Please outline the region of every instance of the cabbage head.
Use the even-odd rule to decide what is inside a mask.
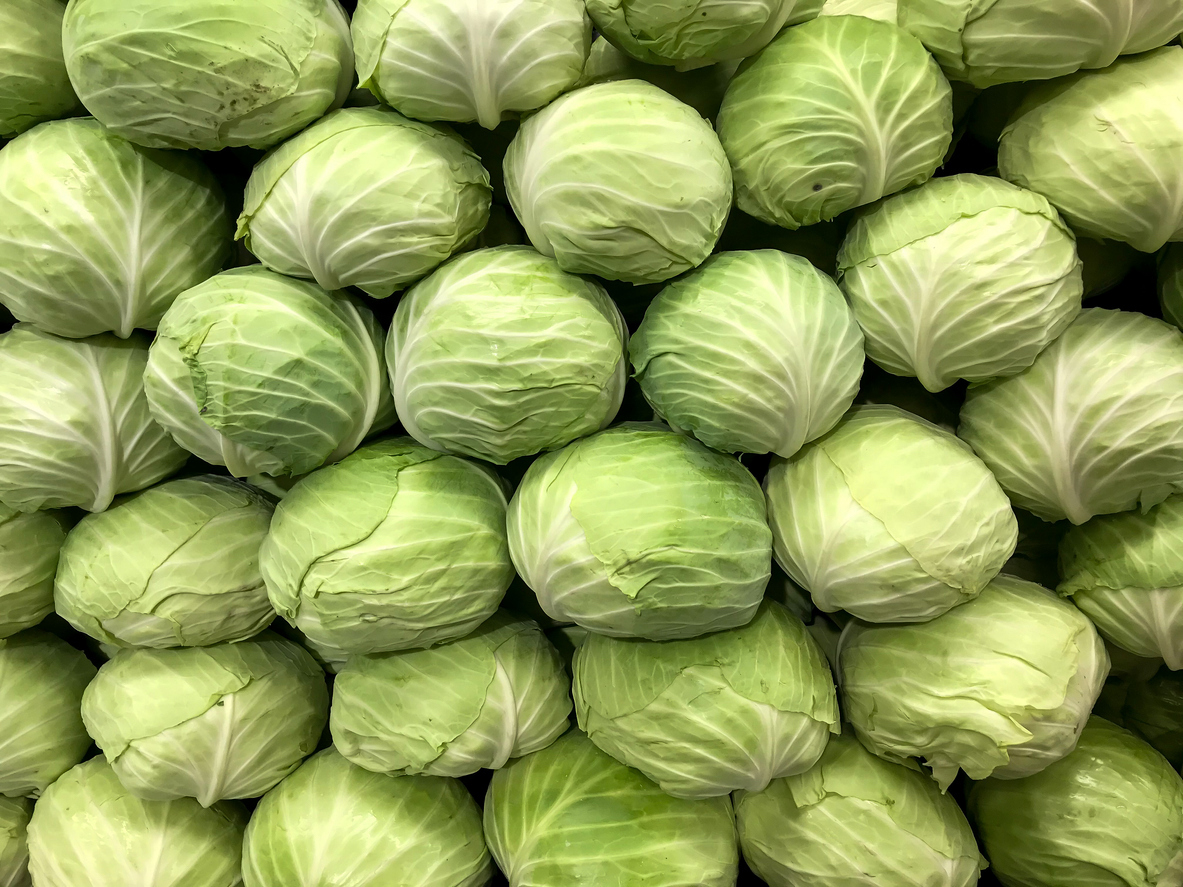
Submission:
[[[774,779],[803,772],[819,759],[832,733],[839,732],[837,700],[833,681],[822,650],[808,633],[801,620],[779,604],[765,600],[749,625],[692,639],[658,642],[588,634],[574,654],[574,697],[579,726],[599,748],[653,780],[668,794],[683,798],[714,798],[738,789],[761,791]]]
[[[79,630],[107,645],[152,647],[195,646],[247,639],[265,629],[275,618],[259,569],[258,550],[267,532],[274,506],[270,498],[244,483],[217,476],[200,476],[170,481],[121,500],[105,512],[85,517],[70,533],[62,550],[54,592],[57,612]]]
[[[838,662],[846,716],[865,746],[888,760],[903,761],[912,756],[923,758],[943,791],[962,769],[972,779],[1016,779],[1036,773],[1071,752],[1109,672],[1109,657],[1094,627],[1083,613],[1036,584],[1001,574],[978,597],[924,624],[874,625],[852,621],[842,635]]]
[[[1141,657],[1163,659],[1171,669],[1183,669],[1183,495],[1176,494],[1147,511],[1098,516],[1081,526],[1072,528],[1060,542],[1059,555],[1061,580],[1057,590],[1081,608],[1110,642]]]
[[[1124,726],[1143,739],[1163,755],[1177,771],[1183,764],[1183,671],[1171,670],[1164,666],[1147,680],[1131,682],[1120,715]]]
[[[569,93],[525,121],[505,154],[504,171],[509,200],[535,249],[555,259],[563,270],[637,284],[662,282],[702,263],[716,246],[732,204],[732,175],[725,153],[709,123],[694,110],[645,80],[625,80],[594,84]]]
[[[1183,329],[1183,243],[1169,245],[1160,257],[1158,266],[1159,300],[1164,319]]]
[[[71,0],[66,13],[62,33],[66,66],[72,83],[87,110],[112,131],[146,147],[215,151],[228,147],[266,148],[297,132],[343,102],[353,86],[354,66],[348,18],[336,0],[197,0]]]
[[[28,828],[31,871],[38,887],[128,887],[134,885],[189,887],[238,887],[241,883],[242,836],[248,814],[237,804],[224,802],[206,810],[191,798],[168,801],[143,800],[126,790],[101,755],[73,768],[52,786],[36,806]]]
[[[851,735],[832,738],[818,763],[805,773],[774,780],[763,792],[737,792],[735,799],[739,837],[745,861],[770,887],[913,887],[924,884],[945,887],[974,887],[985,864],[965,816],[953,798],[943,793],[915,762],[891,763],[870,753]]]
[[[934,179],[917,188],[886,199],[855,219],[838,256],[838,280],[865,335],[868,356],[891,374],[916,377],[931,392],[941,391],[961,379],[979,382],[1021,371],[1068,326],[1079,312],[1083,290],[1082,264],[1076,252],[1074,235],[1044,197],[989,176],[959,175]]]
[[[27,827],[32,807],[29,799],[0,797],[0,886],[5,887],[31,887],[31,882],[28,872],[28,856]]]
[[[398,416],[409,434],[425,446],[503,464],[520,457],[554,449],[608,426],[622,402],[628,367],[624,349],[628,334],[620,311],[599,283],[562,271],[557,262],[525,246],[503,246],[464,254],[413,287],[400,301],[386,342],[386,358]]]
[[[413,884],[417,887],[482,887],[491,880],[492,867],[482,834],[479,808],[464,786],[456,780],[429,776],[391,776],[367,771],[350,763],[331,747],[313,756],[260,802],[247,828],[243,848],[243,877],[246,887],[284,887],[338,884],[353,887],[381,887],[398,884]]]
[[[1121,60],[1102,71],[1081,73],[1031,90],[1006,125],[999,144],[998,164],[1001,177],[1046,196],[1078,234],[1126,242],[1144,252],[1155,252],[1168,242],[1183,240],[1183,166],[1176,161],[1183,147],[1183,47],[1175,45]],[[1146,2],[1138,5],[1160,18],[1161,2]],[[1122,1],[1123,12],[1133,5]]]
[[[473,151],[456,135],[380,108],[351,108],[335,111],[272,151],[255,168],[247,184],[244,209],[238,221],[237,236],[269,269],[294,277],[311,278],[328,291],[355,285],[373,297],[385,297],[424,275],[481,232],[490,218],[490,177]]]
[[[1139,53],[1164,45],[1183,32],[1183,6],[1176,0],[1052,0],[1036,4],[1023,0],[898,0],[898,24],[918,37],[933,54],[951,79],[968,82],[980,89],[1002,83],[1054,79],[1081,69],[1108,68],[1121,55]]]
[[[929,179],[942,162],[952,140],[952,93],[938,66],[917,39],[891,24],[859,16],[826,16],[786,30],[740,69],[727,89],[718,118],[718,133],[735,174],[736,207],[764,222],[791,229],[817,223]]]
[[[41,122],[66,116],[78,108],[78,100],[70,84],[64,62],[61,37],[62,21],[66,7],[66,0],[7,0],[0,7],[0,138],[10,138]]]
[[[1037,774],[1013,781],[991,779],[974,785],[969,794],[969,811],[993,871],[1004,884],[1046,887],[1080,887],[1086,885],[1125,887],[1173,887],[1179,883],[1183,865],[1183,780],[1160,754],[1126,730],[1096,716],[1090,719],[1074,752]]]
[[[1162,321],[1137,313],[1094,308],[1085,310],[1023,373],[970,388],[960,415],[959,435],[969,443],[991,470],[1015,504],[1050,522],[1066,518],[1078,525],[1097,515],[1151,507],[1183,487],[1183,333]]]
[[[546,747],[567,729],[571,704],[568,679],[558,653],[535,623],[499,611],[467,637],[430,648],[350,657],[334,681],[331,727],[335,748],[352,763],[375,772],[459,777],[504,766],[506,762]]]
[[[822,0],[756,0],[736,3],[713,0],[588,0],[587,9],[598,31],[621,50],[645,63],[692,68],[723,60],[744,59],[758,52],[784,27],[816,17],[822,6]]]
[[[359,0],[352,24],[360,85],[397,111],[419,120],[475,121],[488,130],[494,129],[503,119],[543,107],[572,86],[580,76],[592,40],[591,25],[582,0],[368,0]]]
[[[584,734],[572,729],[548,748],[515,761],[494,774],[484,803],[484,826],[489,848],[511,887],[550,887],[581,882],[598,887],[632,887],[642,883],[648,887],[735,887],[738,863],[733,809],[729,797],[694,800],[673,798],[640,774],[596,748]]]
[[[657,415],[678,430],[690,433],[711,447],[728,452],[774,453],[789,458],[805,443],[830,430],[850,406],[856,394],[864,363],[862,334],[834,282],[803,258],[768,249],[719,253],[709,258],[702,266],[667,286],[650,304],[630,346],[632,364],[643,393]]]
[[[71,506],[99,512],[108,507],[116,494],[142,489],[175,472],[189,457],[151,417],[142,377],[148,358],[148,343],[137,335],[124,341],[107,334],[76,341],[60,338],[26,324],[19,324],[0,336],[0,503],[21,511]]]
[[[34,629],[0,640],[0,723],[5,724],[5,737],[0,749],[0,797],[37,797],[55,780],[83,758],[91,744],[80,715],[81,698],[96,670],[84,654],[53,635]]]
[[[152,414],[182,446],[210,464],[225,465],[233,476],[244,477],[255,473],[300,475],[350,454],[370,433],[388,427],[395,419],[381,347],[381,331],[370,310],[353,297],[280,275],[256,265],[224,272],[182,294],[165,315],[152,346],[144,383]]]
[[[657,424],[625,423],[534,460],[510,502],[507,522],[510,551],[519,574],[535,593],[545,614],[560,622],[574,622],[594,632],[619,637],[642,637],[654,640],[687,638],[743,625],[752,620],[770,577],[771,539],[759,484],[738,461]]]
[[[56,512],[21,513],[0,503],[0,639],[37,625],[54,610],[53,590],[60,549],[66,538],[68,523],[64,515]]]
[[[43,330],[67,337],[83,337],[111,331],[126,339],[135,328],[154,329],[177,294],[217,273],[230,253],[230,228],[221,189],[206,168],[192,157],[142,148],[108,131],[91,117],[46,123],[17,138],[0,153],[0,299],[18,319],[33,322]]]
[[[408,438],[394,438],[366,446],[340,463],[307,476],[280,503],[260,552],[262,573],[275,609],[304,634],[317,649],[329,656],[423,648],[467,635],[494,613],[513,577],[505,530],[506,494],[501,481],[485,466],[419,446]]]
[[[764,482],[776,560],[795,582],[810,592],[817,607],[826,612],[844,610],[870,622],[909,622],[929,620],[977,596],[1013,553],[1018,537],[1017,522],[1006,496],[984,464],[954,434],[891,405],[871,405],[854,407],[832,432],[810,444],[790,460],[774,459]]]
[[[125,787],[140,798],[161,801],[192,796],[205,808],[222,799],[259,797],[293,771],[316,747],[328,717],[329,697],[324,674],[308,652],[296,644],[270,633],[239,643],[179,649],[136,649],[123,651],[103,665],[82,698],[82,716],[88,730]]]

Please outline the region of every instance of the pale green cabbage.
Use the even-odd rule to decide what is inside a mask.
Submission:
[[[0,503],[0,639],[36,625],[54,610],[53,590],[60,549],[66,538],[68,523],[63,514],[55,512],[20,513]]]
[[[108,645],[153,647],[198,646],[250,638],[275,619],[259,569],[258,550],[268,529],[274,506],[270,499],[246,484],[213,475],[173,480],[119,501],[105,512],[84,518],[70,533],[62,550],[54,591],[57,612],[79,630]]]
[[[959,175],[934,179],[916,189],[886,199],[855,219],[838,257],[838,280],[865,335],[868,356],[891,374],[917,377],[929,391],[940,391],[961,379],[977,382],[1022,371],[1067,327],[1079,312],[1083,290],[1082,265],[1075,248],[1074,236],[1045,198],[996,178],[976,175]]]
[[[629,346],[632,363],[643,393],[657,414],[675,428],[691,434],[715,449],[791,456],[805,443],[830,430],[850,406],[858,390],[864,359],[861,333],[834,282],[802,258],[773,250],[723,252],[711,257],[702,266],[666,287],[650,304]]]
[[[462,255],[413,287],[399,303],[387,340],[386,357],[398,417],[408,433],[425,446],[503,464],[517,458],[560,447],[609,425],[621,404],[627,373],[625,349],[628,333],[621,313],[600,284],[562,271],[556,261],[525,246],[503,246]]]
[[[960,415],[958,434],[974,448],[1016,505],[1050,521],[1066,518],[1078,525],[1096,515],[1151,507],[1183,487],[1183,334],[1177,329],[1140,313],[1088,308],[1027,369],[1016,375],[970,388]]]
[[[301,646],[269,633],[239,643],[180,649],[136,649],[123,651],[103,665],[82,698],[82,716],[88,730],[125,787],[139,797],[160,802],[190,796],[207,808],[221,799],[258,797],[278,783],[315,750],[328,717],[329,697],[324,672]]]
[[[78,100],[68,79],[62,52],[61,30],[66,4],[63,0],[6,0],[0,6],[0,137],[8,138],[25,131],[40,122],[66,116],[78,108]]]
[[[993,776],[1012,780],[1037,773],[1071,752],[1109,671],[1109,658],[1095,628],[1083,613],[1036,584],[1002,575],[993,580],[978,597],[924,624],[874,625],[852,621],[843,633],[838,656],[845,714],[865,746],[888,760],[901,761],[913,756],[923,758],[943,790],[962,769],[972,780]]]
[[[826,0],[818,16],[858,15],[894,24],[897,24],[898,8],[898,0]]]
[[[28,872],[28,856],[27,827],[32,807],[29,799],[0,797],[0,887],[31,887],[32,883]]]
[[[694,110],[645,80],[622,80],[591,85],[564,96],[524,122],[505,155],[504,168],[509,201],[537,251],[555,258],[562,269],[636,284],[661,282],[699,265],[713,251],[732,205],[732,175],[725,153],[709,123]]]
[[[747,624],[755,614],[770,576],[771,535],[767,527],[764,499],[756,481],[737,460],[711,451],[698,442],[655,424],[625,423],[539,458],[530,465],[510,504],[508,515],[509,547],[517,570],[549,617],[607,635],[665,640],[690,637]]]

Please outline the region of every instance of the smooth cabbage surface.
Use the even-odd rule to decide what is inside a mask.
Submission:
[[[61,37],[62,21],[66,7],[64,0],[9,0],[0,7],[0,137],[10,138],[44,121],[66,116],[78,108],[78,100],[69,81],[64,62]]]
[[[66,516],[56,512],[21,513],[0,503],[0,639],[36,625],[54,610],[53,587],[61,547],[66,538],[68,523]]]

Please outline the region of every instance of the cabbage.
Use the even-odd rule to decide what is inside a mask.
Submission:
[[[556,262],[524,246],[505,246],[464,254],[412,288],[400,302],[387,340],[386,355],[397,412],[405,429],[424,446],[503,464],[517,458],[557,448],[609,425],[621,404],[626,378],[626,327],[619,310],[599,284],[562,271]]]
[[[898,0],[826,0],[818,16],[859,15],[893,24],[897,23]]]
[[[697,442],[655,424],[625,423],[538,458],[530,465],[510,504],[507,523],[512,561],[548,616],[561,622],[574,622],[599,634],[660,640],[686,638],[746,624],[753,618],[769,579],[771,546],[764,501],[756,481],[737,460],[710,451]]]
[[[961,379],[978,382],[1022,371],[1068,326],[1079,312],[1083,290],[1082,265],[1075,248],[1074,236],[1045,198],[995,178],[973,174],[937,178],[915,189],[883,200],[854,221],[838,256],[838,280],[866,337],[867,355],[891,374],[917,377],[929,391],[940,391]]]
[[[854,399],[863,367],[862,335],[834,283],[804,259],[774,250],[724,252],[711,257],[699,268],[669,285],[653,300],[630,344],[631,361],[645,397],[661,418],[716,449],[791,456],[804,444],[833,428]]]
[[[269,633],[248,641],[197,648],[157,650],[138,649],[122,651],[102,667],[82,698],[82,720],[122,784],[136,796],[157,802],[192,796],[205,808],[222,799],[259,797],[294,770],[316,747],[327,719],[329,700],[323,671],[302,647]]]
[[[972,780],[992,776],[1013,780],[1039,772],[1071,752],[1109,671],[1109,658],[1096,631],[1084,614],[1036,584],[1001,575],[975,599],[923,624],[874,626],[852,621],[844,632],[838,655],[845,714],[867,748],[888,760],[902,761],[912,756],[922,757],[943,790],[962,769]]]
[[[25,131],[40,122],[66,116],[77,108],[78,100],[69,82],[62,53],[61,28],[66,5],[65,0],[6,0],[0,7],[0,138],[8,138]]]
[[[84,518],[70,533],[63,548],[54,591],[57,612],[78,629],[108,645],[153,647],[196,646],[246,639],[263,630],[275,617],[259,571],[258,550],[268,529],[273,508],[272,500],[246,484],[213,475],[173,480],[119,501],[108,511]]]
[[[505,154],[504,169],[509,201],[536,250],[555,259],[563,270],[638,284],[661,282],[699,265],[714,250],[732,203],[732,178],[727,158],[712,128],[697,112],[646,81],[626,80],[595,84],[566,95],[525,121]]]
[[[1079,525],[1095,515],[1151,507],[1183,487],[1183,333],[1143,314],[1088,308],[1023,373],[970,388],[961,413],[958,434],[974,448],[1016,505],[1050,521],[1065,518]]]
[[[1143,739],[1165,757],[1176,770],[1183,766],[1183,672],[1162,667],[1148,680],[1131,682],[1120,713],[1124,726]]]
[[[31,887],[31,882],[28,872],[28,858],[27,827],[32,807],[29,799],[0,797],[0,886],[5,887]]]
[[[60,549],[65,540],[68,523],[64,516],[56,512],[20,513],[0,503],[0,639],[36,625],[54,610],[53,590]]]
[[[389,111],[372,108],[352,108],[334,112],[274,150],[256,166],[248,182],[243,212],[238,221],[237,236],[268,268],[290,276],[312,279],[329,291],[355,285],[371,296],[385,297],[427,273],[482,231],[489,218],[490,198],[489,176],[474,152],[456,136]]]

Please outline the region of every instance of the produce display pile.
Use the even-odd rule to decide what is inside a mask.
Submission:
[[[1183,887],[1183,44],[1183,0],[355,0],[0,0],[0,887]]]

